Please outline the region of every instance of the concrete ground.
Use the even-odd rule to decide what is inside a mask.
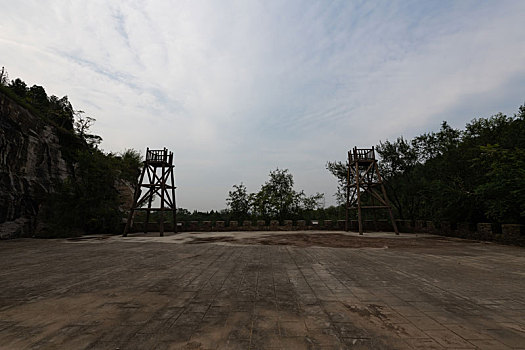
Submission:
[[[0,349],[525,349],[525,249],[435,236],[370,233],[362,237],[341,232],[308,232],[187,233],[160,238],[151,236],[109,237],[88,237],[72,240],[0,240]]]

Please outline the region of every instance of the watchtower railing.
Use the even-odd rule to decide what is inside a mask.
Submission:
[[[356,147],[350,152],[349,153],[350,158],[349,161],[351,162],[363,160],[375,160],[375,151],[373,146],[371,149],[359,149]]]
[[[146,162],[149,163],[163,163],[172,164],[173,158],[173,153],[168,151],[165,147],[163,150],[150,150],[148,147],[146,154]]]

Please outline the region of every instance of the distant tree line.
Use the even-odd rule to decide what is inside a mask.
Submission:
[[[380,168],[385,181],[388,195],[398,218],[414,220],[418,219],[439,221],[470,222],[525,223],[525,106],[521,106],[512,118],[500,113],[488,118],[473,119],[463,130],[453,129],[447,122],[443,122],[439,131],[423,134],[410,140],[400,137],[393,141],[383,141],[377,147],[377,151],[380,156]],[[336,196],[340,204],[344,204],[344,193],[346,186],[346,162],[327,162],[327,169],[338,178],[339,186]]]

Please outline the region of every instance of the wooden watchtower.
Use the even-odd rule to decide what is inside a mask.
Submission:
[[[357,209],[359,235],[363,235],[363,229],[362,210],[367,209],[380,209],[388,211],[395,233],[399,234],[386,193],[375,156],[375,150],[373,146],[371,149],[359,149],[355,146],[354,149],[348,152],[347,190],[346,197],[346,230],[349,231],[349,209]],[[369,204],[363,205],[362,201],[364,194],[368,194]]]
[[[139,181],[135,190],[133,204],[130,210],[123,235],[125,238],[133,225],[134,215],[136,211],[146,211],[146,219],[144,225],[144,232],[147,232],[151,212],[159,212],[159,226],[160,236],[164,236],[164,212],[167,211],[171,212],[173,217],[173,231],[177,233],[175,190],[173,156],[173,152],[169,152],[165,147],[163,150],[151,150],[147,148],[146,155]],[[160,206],[154,208],[155,196],[158,196],[160,200]]]

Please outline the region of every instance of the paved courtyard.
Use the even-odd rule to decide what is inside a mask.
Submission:
[[[77,240],[18,240],[0,241],[0,349],[525,349],[525,249],[494,244],[420,235],[367,234],[365,238],[343,233],[286,233],[250,232],[182,234],[168,237],[94,237]]]

